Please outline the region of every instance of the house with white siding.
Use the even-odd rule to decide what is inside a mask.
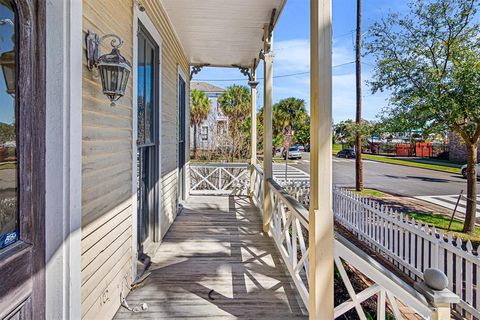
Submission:
[[[218,99],[226,90],[210,83],[197,81],[191,81],[190,86],[191,90],[195,89],[204,92],[208,98],[210,103],[210,111],[206,120],[199,125],[197,133],[197,150],[219,151],[227,149],[231,146],[230,139],[228,135],[228,117],[225,116],[220,107]],[[193,127],[190,127],[190,141],[192,141],[189,148],[193,149],[194,132]]]
[[[0,120],[10,134],[0,136],[0,248],[0,319],[140,319],[209,318],[332,319],[350,311],[364,315],[361,304],[367,298],[377,299],[380,315],[391,309],[397,315],[407,308],[427,319],[450,319],[450,303],[459,301],[448,289],[429,286],[427,279],[418,290],[381,270],[369,256],[335,233],[332,206],[332,27],[331,0],[311,0],[311,169],[309,210],[303,207],[272,180],[272,155],[267,151],[261,164],[256,158],[257,67],[263,64],[263,147],[272,150],[274,32],[287,0],[63,0],[0,0],[0,65],[3,76],[0,81]],[[249,80],[252,97],[251,163],[198,164],[189,162],[189,103],[190,79],[205,66],[236,68]],[[372,280],[367,288],[356,295],[340,262],[345,260]],[[338,306],[334,305],[334,261],[352,297]],[[350,213],[359,213],[361,208],[352,206]]]

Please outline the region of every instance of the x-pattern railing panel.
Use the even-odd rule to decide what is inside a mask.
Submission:
[[[431,319],[432,312],[425,298],[412,288],[394,275],[387,269],[375,262],[362,251],[357,248],[347,240],[338,234],[336,236],[334,251],[334,261],[343,283],[348,293],[350,299],[342,303],[336,307],[334,313],[336,319],[354,308],[357,314],[360,319],[367,319],[362,303],[368,299],[376,297],[377,315],[377,319],[385,319],[387,312],[387,303],[390,311],[396,319],[403,319],[398,303],[400,301],[411,310],[424,319]],[[370,284],[364,289],[357,293],[354,288],[350,278],[345,270],[344,263],[348,264],[349,267],[353,267],[357,276],[360,273],[370,280]]]
[[[229,194],[246,195],[248,190],[249,182],[249,165],[247,164],[219,163],[195,163],[190,165],[190,194]]]
[[[275,182],[269,178],[270,194],[272,206],[271,234],[279,250],[300,295],[305,305],[308,306],[308,287],[308,243],[306,243],[304,235],[308,234],[308,211],[289,195]]]

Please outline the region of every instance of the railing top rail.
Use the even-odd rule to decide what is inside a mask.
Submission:
[[[339,233],[335,232],[335,247],[336,253],[354,267],[358,269],[373,281],[394,294],[397,297],[418,313],[427,318],[431,315],[431,310],[427,299],[414,288],[409,285],[399,278],[393,273],[357,247]]]
[[[304,223],[308,224],[309,218],[309,213],[307,209],[294,198],[287,193],[280,185],[271,178],[267,180],[270,185],[271,189],[272,190],[279,195],[279,196],[291,211],[299,217]]]
[[[263,175],[263,168],[260,166],[262,165],[260,165],[256,163],[256,164],[253,165],[255,170],[257,171]]]
[[[248,163],[225,163],[217,162],[213,163],[207,162],[191,162],[190,165],[192,167],[213,167],[232,168],[245,168],[245,169],[249,168],[250,164]]]

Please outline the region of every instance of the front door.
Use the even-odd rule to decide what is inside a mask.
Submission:
[[[184,79],[179,75],[178,92],[179,118],[179,138],[178,151],[179,155],[178,160],[178,168],[179,172],[178,181],[178,200],[180,201],[185,199],[185,163],[186,159],[185,154],[185,118],[186,98],[186,83]]]
[[[137,87],[137,117],[138,121],[137,140],[137,206],[138,210],[137,239],[139,256],[140,260],[145,259],[146,253],[150,252],[149,246],[155,239],[156,214],[158,207],[158,196],[157,183],[159,175],[158,161],[159,149],[159,127],[158,114],[159,110],[158,106],[159,102],[158,84],[159,74],[159,47],[140,23],[138,36]]]
[[[44,19],[45,1],[31,0],[0,0],[0,162],[0,319],[45,319],[45,203],[45,83],[44,79],[45,55],[44,49],[45,39],[45,23]]]

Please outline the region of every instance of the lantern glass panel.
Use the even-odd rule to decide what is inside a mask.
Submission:
[[[19,196],[18,191],[18,183],[19,179],[17,163],[17,152],[18,138],[21,134],[18,130],[17,126],[19,113],[17,107],[17,103],[15,94],[16,84],[16,61],[15,24],[15,15],[14,8],[9,1],[0,1],[2,8],[0,12],[0,19],[7,23],[0,26],[2,34],[0,41],[0,63],[3,77],[0,77],[0,164],[1,168],[0,199],[0,251],[4,248],[18,241],[19,237],[19,217],[17,205]]]

